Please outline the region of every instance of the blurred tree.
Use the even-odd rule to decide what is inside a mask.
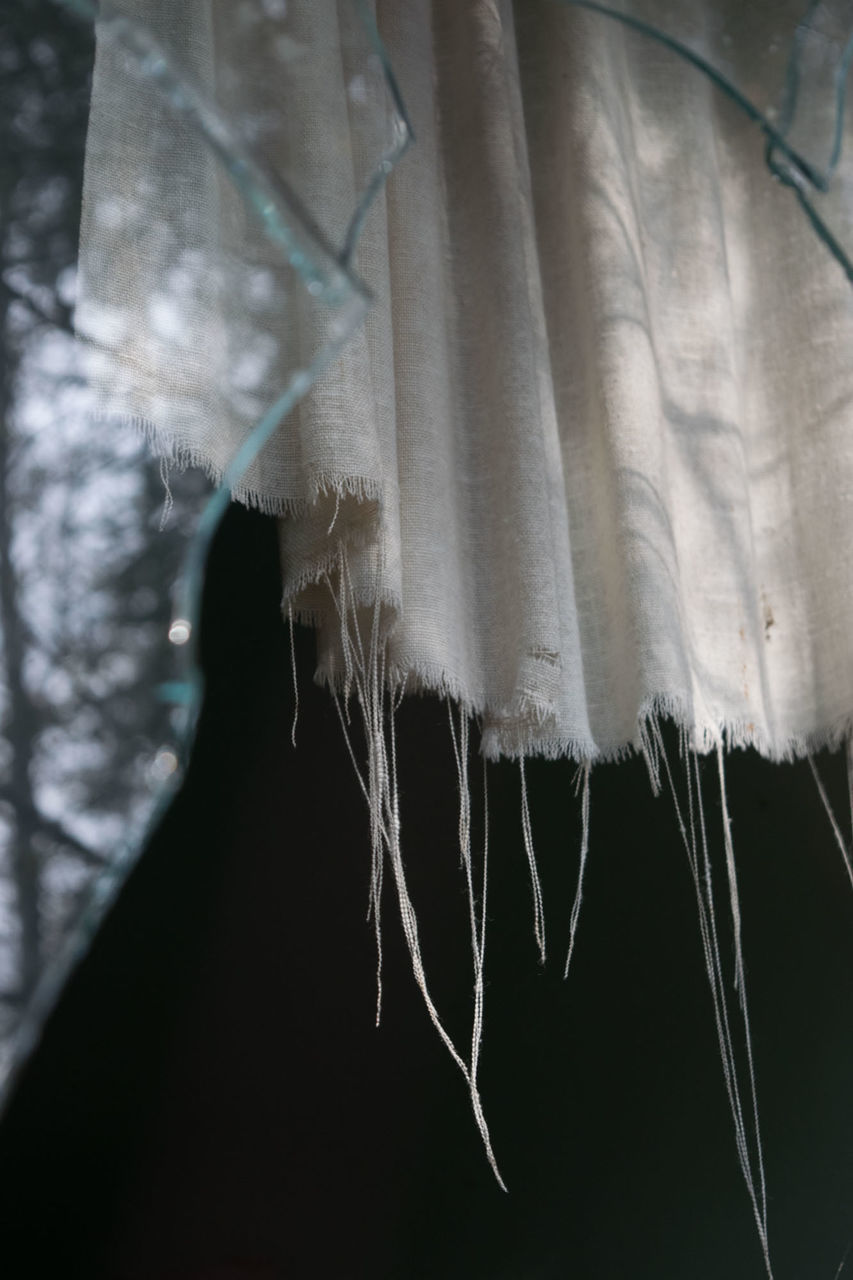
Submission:
[[[89,81],[92,56],[90,33],[59,10],[34,0],[18,0],[0,19],[0,114],[5,123],[0,166],[0,628],[2,635],[2,705],[4,784],[2,789],[5,854],[14,885],[17,931],[12,920],[10,895],[4,894],[3,933],[18,932],[19,965],[3,965],[2,999],[18,1006],[36,980],[41,958],[41,895],[38,846],[39,836],[88,856],[88,849],[69,832],[40,812],[34,792],[33,752],[44,723],[44,711],[27,678],[27,650],[32,638],[23,609],[21,576],[14,552],[16,517],[21,504],[35,497],[19,489],[23,447],[13,428],[22,360],[34,341],[48,332],[71,332],[71,284],[78,234]]]
[[[73,314],[88,110],[94,49],[92,29],[52,0],[16,0],[0,19],[0,114],[5,128],[0,163],[0,1052],[40,973],[68,931],[94,872],[120,850],[151,808],[150,760],[168,732],[168,711],[155,691],[173,673],[166,635],[170,609],[169,588],[186,536],[186,516],[173,520],[169,536],[158,537],[165,495],[159,465],[138,433],[95,420],[83,373],[82,342],[73,333]]]

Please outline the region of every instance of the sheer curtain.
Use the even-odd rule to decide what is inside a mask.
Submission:
[[[401,85],[417,139],[367,216],[353,262],[375,297],[365,325],[244,477],[236,496],[280,513],[285,605],[319,628],[319,672],[340,687],[347,681],[340,631],[341,564],[348,604],[380,608],[381,655],[388,686],[447,692],[480,721],[485,755],[566,754],[586,763],[641,744],[649,714],[672,714],[701,751],[722,740],[780,759],[846,736],[853,711],[851,507],[853,460],[851,429],[853,292],[791,195],[766,173],[761,131],[696,69],[657,43],[596,15],[558,4],[444,3],[378,4],[378,26]],[[106,54],[97,67],[87,182],[90,211],[131,178],[135,216],[105,230],[91,217],[84,227],[82,321],[93,307],[119,314],[127,335],[125,362],[103,382],[103,411],[144,422],[163,449],[201,462],[214,472],[274,384],[284,356],[302,340],[299,320],[230,286],[237,256],[268,263],[270,252],[217,186],[200,142],[164,150],[162,131],[136,129],[141,105]],[[267,150],[297,175],[299,192],[335,241],[352,200],[359,139],[347,114],[346,5],[313,7],[305,20],[330,65],[294,98]],[[174,237],[163,199],[202,229],[219,296],[184,317],[191,341],[152,335],[151,304],[174,260],[149,244],[144,259],[133,228],[146,221]],[[149,3],[135,6],[156,31],[193,56],[197,73],[215,81],[217,50],[234,48],[239,6],[201,5],[197,14]],[[274,59],[259,41],[243,49],[249,71],[229,89],[240,117],[274,109]],[[239,378],[250,332],[271,335],[277,352],[249,393],[222,395],[222,368]],[[765,52],[765,32],[725,54],[746,77]],[[319,160],[324,133],[352,151],[335,169]]]

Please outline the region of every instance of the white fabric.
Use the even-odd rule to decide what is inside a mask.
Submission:
[[[676,715],[700,750],[725,737],[779,758],[844,736],[853,718],[853,290],[787,192],[765,170],[762,134],[695,70],[661,47],[595,15],[543,0],[379,0],[376,14],[417,135],[366,222],[355,264],[377,299],[364,327],[254,465],[239,496],[280,513],[285,602],[319,627],[320,673],[343,682],[340,623],[324,574],[334,575],[344,549],[354,600],[365,605],[381,599],[386,680],[451,694],[481,718],[484,752],[609,757],[642,740],[644,719],[653,709]],[[101,53],[96,77],[84,228],[82,316],[110,306],[128,316],[131,336],[151,327],[136,280],[160,271],[156,252],[142,263],[136,237],[115,220],[107,233],[92,213],[112,190],[132,135],[133,224],[162,217],[164,193],[179,187],[191,209],[197,167],[209,175],[196,212],[203,225],[214,181],[201,143],[188,137],[163,160],[154,131],[135,128],[141,106],[113,59]],[[259,391],[240,413],[218,387],[242,332],[221,302],[211,303],[194,334],[191,400],[207,405],[204,416],[181,412],[187,363],[130,336],[127,380],[103,388],[103,410],[142,420],[167,445],[219,472],[246,428]],[[332,59],[326,77],[312,80],[311,131],[348,129]],[[327,175],[315,163],[300,192],[322,223]],[[240,90],[247,98],[276,73],[261,49]],[[221,242],[214,221],[206,224],[206,252],[229,261],[234,219]],[[271,257],[249,222],[240,220],[241,254]],[[728,52],[744,73],[762,50],[745,46]],[[196,0],[169,39],[192,37]],[[161,21],[163,5],[138,1],[133,8]],[[230,8],[215,2],[220,43]],[[271,389],[283,363],[273,360],[261,390]],[[275,310],[260,315],[275,334]]]

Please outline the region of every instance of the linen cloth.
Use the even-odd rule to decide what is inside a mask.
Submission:
[[[648,714],[671,713],[700,751],[723,739],[780,759],[846,736],[853,716],[853,291],[788,192],[768,176],[760,131],[702,76],[670,51],[600,16],[545,0],[378,0],[375,13],[417,137],[377,198],[359,240],[354,264],[376,299],[363,326],[253,464],[235,496],[280,514],[284,604],[318,628],[319,678],[345,682],[336,591],[344,558],[350,599],[367,610],[380,601],[385,682],[449,694],[480,720],[485,755],[568,755],[587,763],[641,744]],[[168,258],[132,228],[163,221],[176,193],[223,280],[238,281],[234,251],[269,266],[272,252],[236,209],[201,142],[187,135],[164,154],[158,131],[137,126],[152,104],[139,84],[129,93],[119,57],[102,48],[95,75],[82,249],[81,324],[110,308],[123,316],[124,355],[99,388],[103,412],[144,423],[164,452],[193,459],[219,475],[301,339],[272,305],[253,311],[250,328],[279,338],[277,352],[244,400],[223,388],[223,368],[234,368],[252,299],[229,286],[210,293],[180,340],[151,337],[150,298]],[[305,34],[329,55],[299,102],[275,99],[275,63],[256,42],[246,76],[231,87],[236,110],[279,109],[282,144],[303,201],[336,245],[355,195],[361,144],[348,107],[344,4],[304,6]],[[133,11],[195,53],[198,76],[212,80],[240,5],[135,0]],[[324,169],[318,139],[332,133],[352,148],[351,162]],[[124,193],[135,217],[106,224],[95,214],[109,194]],[[744,78],[765,49],[746,41],[725,55]],[[715,6],[690,0],[690,16],[700,27]]]

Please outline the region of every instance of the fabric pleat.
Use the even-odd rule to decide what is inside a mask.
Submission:
[[[723,741],[782,758],[841,740],[853,720],[853,360],[853,290],[795,201],[766,171],[761,131],[694,68],[657,43],[594,14],[548,0],[378,0],[375,14],[417,137],[368,214],[353,262],[375,297],[364,325],[250,468],[235,496],[279,514],[285,606],[318,628],[318,675],[339,686],[346,682],[336,597],[345,562],[348,599],[368,612],[379,604],[386,684],[448,694],[481,720],[483,753],[610,758],[640,743],[649,713],[674,715],[699,751]],[[233,283],[246,257],[273,271],[272,255],[191,137],[164,147],[162,130],[135,128],[141,106],[122,84],[120,58],[101,51],[95,80],[82,252],[81,320],[118,312],[128,336],[123,356],[99,382],[103,413],[146,423],[155,442],[218,473],[305,335],[298,314],[280,314]],[[343,4],[311,6],[304,38],[326,51],[304,99],[266,142],[331,241],[338,243],[366,156],[344,92],[350,80]],[[171,259],[156,236],[141,243],[133,227],[165,227],[176,190],[221,284],[189,319],[195,342],[150,339],[150,298]],[[195,55],[210,80],[239,8],[218,0],[167,20],[169,6],[136,0],[135,9]],[[253,72],[229,87],[243,116],[277,107],[274,60],[261,41],[252,47]],[[223,370],[234,371],[247,332],[272,339],[274,352],[249,396],[223,390]],[[133,220],[106,223],[96,213],[132,185]],[[725,53],[745,83],[763,48],[747,42]],[[321,163],[323,133],[336,133],[335,168]],[[690,0],[699,27],[712,6]]]

